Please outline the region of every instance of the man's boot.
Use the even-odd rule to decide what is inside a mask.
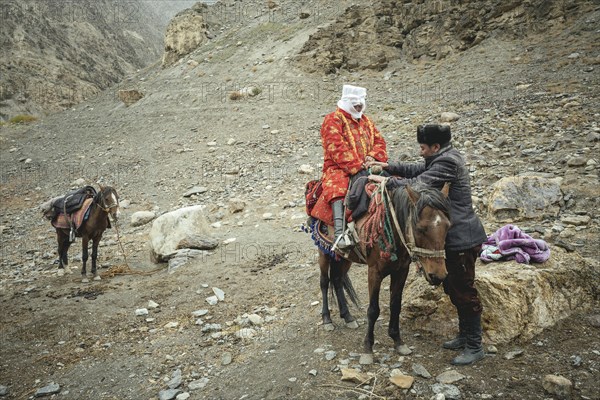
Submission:
[[[464,349],[461,354],[454,358],[450,363],[454,365],[468,365],[484,358],[484,352],[482,344],[482,340],[481,315],[474,315],[476,316],[465,317],[466,339],[466,344]]]
[[[344,228],[345,218],[344,211],[343,200],[337,200],[332,203],[332,207],[334,227],[334,250],[339,250],[344,251],[351,247],[351,244],[346,241],[344,237]]]
[[[457,335],[454,339],[444,342],[442,345],[443,348],[453,350],[460,350],[464,349],[467,341],[465,323],[465,318],[459,314],[459,331]]]

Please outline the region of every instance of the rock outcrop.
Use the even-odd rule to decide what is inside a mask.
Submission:
[[[597,285],[600,275],[597,262],[583,258],[574,253],[566,253],[563,249],[553,247],[551,259],[542,264],[527,265],[514,262],[497,262],[486,264],[478,262],[476,272],[476,285],[484,308],[483,317],[484,334],[488,342],[505,343],[515,339],[523,341],[530,339],[545,329],[576,312],[583,311],[598,299],[599,294]],[[432,289],[422,277],[411,274],[404,293],[403,313],[410,318],[422,320],[425,328],[451,336],[456,329],[456,312],[441,288]]]
[[[6,120],[18,114],[42,115],[67,109],[82,101],[91,99],[101,91],[116,84],[129,74],[158,60],[162,54],[163,30],[177,6],[183,8],[193,2],[186,0],[170,4],[137,0],[118,2],[107,0],[66,2],[25,0],[8,0],[2,2],[2,28],[0,32],[0,120]]]
[[[371,6],[357,5],[351,6],[337,21],[313,34],[301,50],[299,58],[305,70],[310,72],[333,73],[338,69],[353,70],[369,69],[378,71],[384,69],[396,59],[440,59],[457,52],[463,51],[477,45],[490,36],[505,34],[521,37],[529,32],[549,29],[576,14],[582,13],[593,7],[592,2],[579,1],[567,7],[563,1],[553,0],[540,3],[526,0],[433,1],[419,0],[415,1],[377,0]]]
[[[208,28],[204,16],[208,7],[202,3],[198,3],[190,9],[187,9],[177,14],[170,22],[167,28],[164,40],[164,53],[162,59],[163,68],[169,66],[178,61],[181,57],[190,53],[199,47],[202,43],[206,41],[209,34]]]

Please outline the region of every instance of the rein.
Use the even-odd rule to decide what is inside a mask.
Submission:
[[[416,246],[411,222],[408,225],[407,231],[405,236],[396,216],[395,210],[390,210],[396,231],[410,258],[414,262],[420,267],[420,258],[445,258],[445,250],[432,250],[423,248]],[[381,183],[381,190],[386,197],[388,204],[392,204],[391,197],[386,187],[387,180],[388,178]],[[412,214],[414,207],[410,208],[409,221],[411,220]]]

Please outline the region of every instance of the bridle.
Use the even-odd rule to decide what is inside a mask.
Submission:
[[[102,191],[100,191],[98,196],[99,200],[94,201],[102,210],[108,214],[110,213],[110,209],[119,206],[118,200],[115,194],[114,198],[116,199],[116,202],[106,205],[106,198],[103,194],[102,196]],[[110,191],[111,195],[112,194],[114,192]]]

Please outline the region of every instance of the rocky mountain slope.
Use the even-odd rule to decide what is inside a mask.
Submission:
[[[366,5],[355,5],[348,8],[334,23],[312,35],[302,48],[300,59],[305,70],[331,73],[339,69],[352,70],[374,69],[379,72],[400,59],[438,60],[477,45],[489,37],[523,38],[531,33],[541,33],[564,28],[580,16],[594,9],[598,5],[591,1],[567,2],[561,0],[541,1],[422,1],[378,0]],[[588,26],[589,31],[594,31],[594,26]]]
[[[2,23],[0,30],[0,119],[6,120],[18,114],[42,115],[47,112],[63,110],[92,97],[102,90],[121,81],[125,76],[156,61],[162,53],[164,30],[171,16],[181,8],[191,5],[193,1],[164,2],[160,1],[139,1],[116,2],[107,0],[67,2],[30,0],[26,1],[3,0],[1,5]]]
[[[62,398],[138,399],[188,393],[191,398],[402,398],[430,400],[442,388],[447,399],[534,399],[559,397],[546,389],[545,375],[561,375],[569,380],[572,398],[598,399],[598,336],[600,307],[598,303],[599,187],[600,31],[600,10],[586,1],[568,2],[578,10],[545,31],[534,30],[517,35],[490,30],[478,44],[451,52],[439,60],[432,56],[394,58],[384,70],[344,67],[326,69],[317,61],[309,69],[305,46],[340,22],[359,26],[361,19],[350,20],[352,1],[255,1],[225,1],[201,15],[211,35],[167,66],[157,64],[126,76],[125,80],[85,102],[32,123],[0,126],[0,361],[0,383],[13,398],[26,398],[54,381]],[[402,357],[394,352],[387,334],[387,295],[381,295],[382,320],[377,323],[376,363],[359,366],[367,303],[366,268],[354,265],[350,273],[364,307],[352,310],[361,325],[358,330],[345,329],[336,317],[337,331],[321,330],[319,276],[312,240],[298,228],[304,219],[304,183],[320,176],[322,157],[319,129],[324,115],[334,109],[344,82],[368,88],[367,113],[384,134],[392,158],[418,161],[415,134],[417,124],[440,121],[442,112],[456,112],[458,119],[450,122],[456,147],[465,154],[471,173],[475,205],[489,234],[504,224],[489,211],[495,183],[503,178],[536,176],[557,182],[559,194],[549,210],[511,221],[550,244],[552,261],[563,267],[560,279],[570,279],[570,266],[583,265],[592,298],[585,304],[575,304],[584,290],[569,293],[553,278],[548,265],[509,266],[502,277],[548,275],[547,294],[557,296],[576,313],[541,332],[502,343],[486,342],[487,357],[475,366],[452,370],[451,387],[442,386],[453,354],[439,348],[441,342],[455,333],[455,320],[408,307],[401,316],[402,335],[414,353]],[[79,240],[69,250],[74,274],[58,276],[55,232],[39,214],[38,205],[83,183],[112,185],[119,191],[123,214],[116,230],[106,230],[98,253],[104,280],[83,285],[78,274],[81,257]],[[150,224],[133,224],[131,218],[138,210],[158,215],[193,204],[203,206],[209,233],[220,246],[169,273],[167,265],[150,262]],[[523,286],[510,298],[530,300],[510,321],[527,324],[529,311],[539,310],[539,321],[556,307]],[[375,377],[367,387],[340,381],[340,369],[349,366]],[[388,381],[394,368],[414,377],[411,389],[399,389]],[[144,95],[128,107],[119,100],[115,92],[125,86]],[[213,286],[225,291],[225,300],[211,306],[206,299],[214,295]],[[423,287],[427,300],[444,298],[440,288]],[[484,310],[484,321],[503,319],[492,306]],[[119,275],[125,263],[119,242],[123,244],[131,274]],[[479,267],[489,278],[502,264]],[[364,3],[365,13],[384,3]],[[499,284],[494,290],[512,293]]]

